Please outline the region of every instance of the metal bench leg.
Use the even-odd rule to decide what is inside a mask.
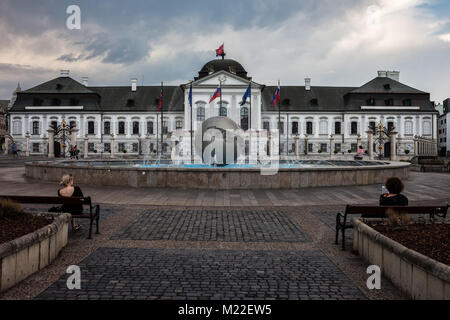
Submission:
[[[338,245],[339,229],[339,228],[340,227],[336,226],[336,230],[335,241],[335,245]]]
[[[90,223],[89,232],[88,239],[92,239],[92,233],[93,219],[90,219]]]
[[[342,232],[342,249],[344,252],[345,248],[345,230],[347,229],[343,228],[341,232]]]
[[[99,218],[97,215],[96,222],[96,234],[99,234]]]

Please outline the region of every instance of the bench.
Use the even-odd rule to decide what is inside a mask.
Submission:
[[[409,214],[428,214],[432,220],[436,216],[446,219],[447,212],[450,205],[442,206],[379,206],[357,205],[347,205],[344,213],[339,212],[336,216],[336,235],[335,244],[338,245],[339,230],[342,234],[342,250],[345,250],[345,230],[353,228],[351,222],[347,221],[347,216],[353,214],[361,214],[361,218],[386,218],[386,213],[387,209],[393,209],[400,213]]]
[[[92,239],[92,230],[93,222],[96,221],[96,234],[99,234],[99,229],[100,205],[93,205],[90,197],[70,197],[72,198],[64,197],[42,196],[10,196],[0,195],[0,199],[8,199],[15,202],[23,204],[44,204],[67,205],[74,205],[89,206],[89,212],[78,215],[73,215],[74,218],[89,219],[90,223],[88,239]]]

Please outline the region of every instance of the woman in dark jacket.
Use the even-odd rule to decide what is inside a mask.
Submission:
[[[400,179],[396,177],[388,178],[385,185],[389,193],[382,194],[380,197],[380,206],[408,206],[408,198],[401,193],[404,189],[404,185]]]
[[[72,175],[64,175],[60,183],[63,187],[57,191],[59,197],[84,197],[81,188],[73,185],[73,179]],[[64,205],[60,208],[62,212],[66,212],[71,214],[74,216],[79,215],[83,213],[83,209],[82,205]],[[72,229],[75,231],[80,230],[81,226],[75,224],[75,219],[72,219]]]

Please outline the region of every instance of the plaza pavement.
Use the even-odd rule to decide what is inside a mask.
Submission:
[[[101,235],[95,235],[93,240],[86,240],[86,222],[81,233],[70,233],[68,245],[53,264],[1,295],[0,299],[240,299],[399,299],[406,298],[384,278],[381,290],[367,290],[366,263],[359,257],[334,245],[333,223],[336,212],[343,209],[347,203],[377,203],[380,186],[363,186],[339,188],[322,188],[298,190],[272,190],[202,191],[137,189],[109,187],[97,188],[81,186],[85,194],[93,197],[95,203],[102,203]],[[411,173],[411,179],[406,183],[407,195],[413,203],[432,203],[443,204],[450,201],[450,174]],[[58,186],[53,183],[29,180],[23,177],[23,166],[0,168],[0,194],[55,195]],[[67,265],[80,265],[82,274],[82,290],[69,291],[65,286]],[[29,210],[46,210],[47,206],[37,206]]]

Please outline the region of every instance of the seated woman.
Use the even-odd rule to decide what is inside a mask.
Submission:
[[[404,183],[397,177],[387,178],[385,185],[387,189],[388,193],[385,193],[380,196],[380,206],[408,206],[408,198],[401,193],[404,189]]]
[[[81,188],[73,185],[73,179],[72,175],[64,175],[60,183],[64,187],[58,190],[58,197],[83,197],[83,194]],[[79,215],[83,213],[83,207],[80,205],[63,205],[61,208],[62,212],[66,212],[71,214],[74,216]],[[80,230],[81,226],[75,224],[75,219],[72,219],[72,229],[75,231]]]

